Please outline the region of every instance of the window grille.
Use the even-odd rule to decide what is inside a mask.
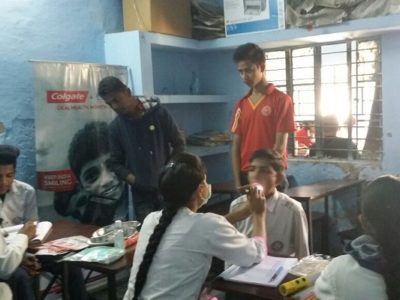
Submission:
[[[370,40],[355,40],[326,44],[271,50],[266,51],[266,74],[267,80],[274,83],[278,88],[291,96],[293,100],[297,130],[295,134],[290,136],[288,148],[291,155],[303,157],[329,157],[353,160],[358,159],[378,160],[382,158],[382,110],[381,87],[381,54],[379,41],[374,39]]]

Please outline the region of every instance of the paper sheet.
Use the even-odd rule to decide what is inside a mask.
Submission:
[[[287,274],[291,268],[298,262],[297,258],[285,258],[268,256],[261,262],[253,266],[249,267],[239,267],[234,265],[230,267],[219,275],[226,280],[269,286],[274,287],[278,286],[283,279]]]

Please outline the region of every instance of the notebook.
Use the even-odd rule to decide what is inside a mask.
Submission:
[[[36,231],[36,235],[32,240],[31,238],[30,243],[38,243],[42,242],[49,232],[52,226],[52,223],[48,221],[42,221],[37,224]],[[18,232],[23,226],[23,224],[12,226],[11,226],[3,228],[3,231],[6,236],[5,238],[7,243],[9,243],[12,239]]]
[[[267,256],[258,264],[254,265],[250,267],[241,267],[234,265],[231,266],[222,273],[218,275],[226,280],[259,285],[269,286],[274,287],[278,286],[285,277],[291,268],[298,262],[298,258],[285,258],[279,257]]]

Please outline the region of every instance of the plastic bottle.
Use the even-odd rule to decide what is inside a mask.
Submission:
[[[116,220],[114,224],[115,228],[115,230],[114,247],[121,249],[124,249],[124,234],[121,220]]]
[[[190,93],[190,94],[194,95],[198,95],[200,91],[200,82],[198,77],[196,73],[197,72],[192,72],[192,77],[191,82],[189,87]]]

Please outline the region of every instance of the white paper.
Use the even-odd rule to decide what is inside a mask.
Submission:
[[[253,266],[249,267],[241,267],[233,265],[219,275],[226,280],[241,282],[274,287],[278,286],[287,274],[292,267],[298,262],[297,258],[285,258],[268,256],[261,262]]]

